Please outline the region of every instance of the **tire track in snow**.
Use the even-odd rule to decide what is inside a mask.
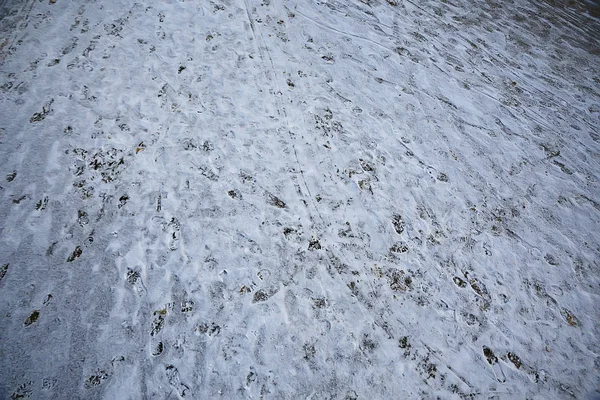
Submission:
[[[325,220],[320,212],[304,175],[304,169],[301,162],[300,162],[292,131],[291,130],[289,121],[286,109],[280,96],[283,93],[277,79],[275,78],[274,94],[276,98],[277,106],[278,110],[285,120],[287,134],[289,138],[288,142],[292,147],[296,164],[299,170],[303,185],[308,194],[310,201],[322,224],[324,224]],[[254,39],[256,40],[257,36],[259,36],[262,43],[258,43],[257,47],[263,64],[266,64],[265,59],[265,54],[268,59],[268,63],[274,76],[277,77],[275,66],[268,47],[262,33],[254,24],[250,11],[248,0],[244,0],[244,5],[248,18]],[[270,78],[265,70],[265,77],[269,85],[273,85],[273,78]],[[314,218],[311,217],[313,224],[315,223]]]

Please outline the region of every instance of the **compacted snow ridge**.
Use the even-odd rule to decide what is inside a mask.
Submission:
[[[592,399],[600,397],[600,6],[594,1],[521,0],[199,0],[0,0],[0,399]]]

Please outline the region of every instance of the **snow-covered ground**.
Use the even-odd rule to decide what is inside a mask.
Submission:
[[[55,1],[1,0],[0,9],[0,398],[65,399],[215,398],[314,399],[491,398],[590,399],[600,395],[600,27],[599,6],[584,1],[498,0],[262,0]]]

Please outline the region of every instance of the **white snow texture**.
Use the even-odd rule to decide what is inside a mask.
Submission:
[[[545,0],[159,0],[144,2],[125,0],[1,0],[0,11],[0,398],[46,399],[592,399],[600,396],[600,15],[597,2]]]

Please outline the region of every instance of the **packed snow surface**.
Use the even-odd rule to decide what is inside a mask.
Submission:
[[[121,0],[1,0],[0,17],[0,398],[63,399],[234,399],[430,399],[534,399],[595,398],[600,388],[600,15],[594,2],[535,0],[287,0],[159,0],[148,2]]]

